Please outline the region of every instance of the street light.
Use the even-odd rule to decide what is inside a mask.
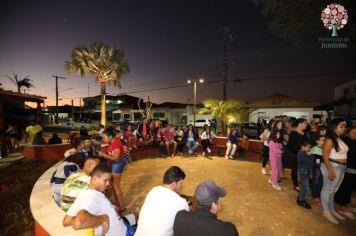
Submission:
[[[193,80],[189,79],[188,78],[187,83],[190,84],[194,83],[194,103],[193,118],[193,124],[195,128],[195,123],[196,109],[196,105],[197,89],[197,83],[204,83],[204,79],[202,78],[198,78],[200,79],[195,79]]]

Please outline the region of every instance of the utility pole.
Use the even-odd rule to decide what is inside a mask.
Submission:
[[[229,68],[228,47],[228,43],[232,42],[233,39],[229,29],[228,27],[224,27],[223,32],[223,64],[224,68],[223,77],[223,101],[226,101],[227,97],[227,92],[228,74]]]
[[[80,96],[79,101],[79,113],[80,111],[79,115],[80,121],[82,117],[81,110],[81,105],[82,107],[81,103],[82,99]]]
[[[71,116],[73,117],[71,117],[74,121],[74,101],[75,100],[71,99]]]
[[[59,114],[58,98],[58,79],[67,79],[64,77],[52,75],[53,79],[54,77],[56,81],[56,89],[55,87],[56,91],[56,110],[55,123],[58,124],[59,124],[58,114]]]

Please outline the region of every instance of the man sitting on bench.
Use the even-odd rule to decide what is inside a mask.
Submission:
[[[133,226],[136,222],[136,218],[134,214],[132,214],[122,217],[117,213],[114,207],[106,197],[104,193],[109,185],[111,178],[111,173],[105,164],[100,164],[93,169],[91,181],[88,189],[81,191],[75,201],[66,214],[63,220],[63,227],[71,226],[76,230],[90,228],[95,228],[95,236],[97,234],[110,236],[111,235],[126,236],[128,230],[132,236],[134,232]]]

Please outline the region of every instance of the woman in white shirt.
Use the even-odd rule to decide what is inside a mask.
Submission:
[[[212,139],[216,137],[216,136],[213,131],[212,132],[209,126],[207,126],[202,134],[201,139],[201,143],[203,147],[203,152],[202,154],[204,157],[206,152],[210,154],[211,152],[210,148],[212,141]]]
[[[321,170],[323,177],[323,186],[321,192],[321,199],[323,210],[323,216],[331,222],[335,224],[339,223],[338,219],[341,220],[347,219],[335,211],[334,206],[334,196],[338,189],[343,179],[346,167],[348,147],[340,138],[344,133],[346,124],[344,120],[339,118],[331,120],[328,126],[326,137],[323,148],[323,159],[324,163],[321,164]]]

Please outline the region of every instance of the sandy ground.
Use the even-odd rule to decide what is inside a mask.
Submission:
[[[226,160],[221,157],[212,157],[213,161],[199,156],[198,157],[150,158],[134,161],[127,166],[122,178],[122,187],[128,212],[138,211],[142,205],[146,195],[151,188],[162,183],[163,174],[171,165],[176,165],[182,168],[186,174],[186,177],[181,194],[192,195],[197,184],[208,179],[212,179],[227,189],[227,196],[221,200],[222,208],[218,218],[234,223],[241,235],[253,235],[260,236],[285,235],[289,236],[300,235],[320,235],[327,236],[356,235],[356,220],[345,220],[339,225],[334,225],[326,221],[322,216],[322,207],[313,205],[311,210],[307,210],[298,206],[296,202],[297,193],[292,188],[288,170],[286,179],[282,183],[282,191],[275,191],[267,181],[269,177],[261,174],[261,165],[255,162]],[[356,203],[355,197],[352,203]]]
[[[259,163],[239,160],[238,161],[226,160],[221,157],[214,157],[210,160],[202,157],[177,157],[173,158],[147,158],[132,162],[126,168],[122,178],[122,187],[128,212],[139,211],[147,193],[153,187],[162,183],[163,174],[171,165],[179,165],[187,174],[181,194],[192,195],[197,184],[207,179],[212,179],[227,189],[227,196],[221,199],[222,210],[219,214],[219,218],[234,223],[237,227],[240,235],[254,235],[258,236],[283,235],[287,236],[302,235],[321,235],[325,236],[356,235],[356,221],[347,220],[338,225],[329,224],[321,215],[322,208],[314,205],[312,210],[307,210],[297,206],[295,202],[297,194],[292,189],[289,176],[282,183],[282,191],[276,191],[267,183],[268,177],[261,174],[261,168]],[[33,185],[43,172],[56,163],[54,161],[38,162],[22,159],[8,167],[0,169],[0,202],[0,235],[22,235],[26,236],[33,235],[34,229],[32,216],[29,209],[29,198]],[[356,205],[356,197],[352,201]]]

